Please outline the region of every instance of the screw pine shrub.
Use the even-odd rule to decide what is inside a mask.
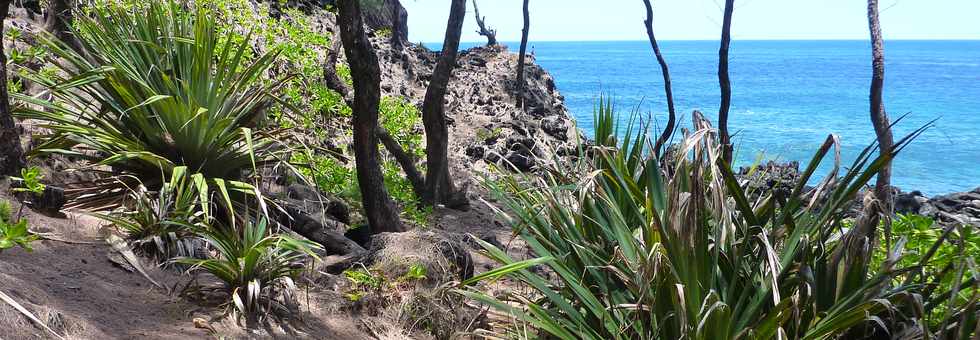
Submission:
[[[491,297],[469,287],[459,292],[483,302],[519,321],[511,330],[514,336],[550,339],[826,339],[896,338],[912,339],[939,337],[969,339],[976,333],[977,297],[945,305],[941,327],[934,327],[923,319],[924,311],[950,299],[959,289],[975,284],[972,261],[958,260],[950,270],[929,270],[915,278],[896,280],[917,266],[902,266],[904,239],[888,250],[870,246],[879,243],[875,237],[856,233],[859,228],[842,229],[843,208],[884,164],[912,140],[922,129],[900,140],[892,153],[873,159],[874,145],[867,148],[840,178],[836,167],[815,189],[804,193],[804,186],[837,139],[829,138],[813,159],[789,197],[766,191],[751,202],[728,166],[721,159],[720,146],[705,118],[696,115],[694,129],[681,139],[678,150],[661,160],[649,158],[648,125],[634,121],[618,130],[611,104],[604,102],[597,106],[595,147],[582,146],[584,157],[570,167],[554,162],[539,178],[511,175],[487,184],[505,206],[516,231],[540,259],[518,262],[490,244],[482,244],[489,256],[505,266],[479,277],[485,279],[506,276],[527,286],[532,293]],[[948,276],[954,284],[948,289],[931,289],[927,283]],[[543,262],[556,281],[528,268],[534,261]],[[877,269],[868,265],[875,252],[886,252],[886,258]]]
[[[158,191],[151,191],[145,186],[141,185],[131,190],[121,209],[107,213],[93,213],[92,215],[110,222],[123,233],[130,244],[143,255],[155,257],[159,260],[166,261],[179,256],[194,257],[194,234],[184,226],[188,224],[195,224],[205,216],[201,202],[202,198],[200,191],[206,181],[202,174],[188,174],[186,167],[180,166],[174,168],[168,181],[166,181]]]
[[[200,270],[215,276],[223,282],[222,292],[230,297],[224,305],[228,313],[238,321],[245,319],[247,327],[254,328],[269,317],[279,318],[288,317],[295,309],[295,302],[291,292],[296,289],[292,279],[303,270],[302,260],[308,256],[316,257],[312,249],[319,249],[319,245],[306,240],[300,241],[284,235],[271,233],[264,218],[258,218],[240,226],[220,224],[214,221],[187,226],[196,234],[207,240],[209,244],[215,248],[218,256],[210,259],[180,258],[175,262],[191,266],[190,271]]]
[[[258,166],[282,159],[284,130],[265,126],[266,111],[278,100],[274,95],[285,80],[260,81],[263,74],[280,53],[274,50],[246,61],[245,55],[252,52],[251,36],[219,35],[212,19],[200,7],[194,12],[173,1],[131,7],[110,5],[89,7],[85,14],[76,16],[74,32],[87,55],[83,56],[48,34],[40,34],[38,40],[49,52],[47,60],[59,70],[51,74],[29,73],[28,79],[44,87],[51,95],[49,100],[14,94],[14,98],[23,103],[15,111],[21,118],[40,119],[51,132],[35,150],[36,154],[58,153],[72,155],[95,164],[112,167],[118,178],[100,182],[73,198],[75,207],[102,208],[118,202],[126,187],[119,184],[127,175],[146,180],[160,178],[159,173],[169,174],[179,165],[210,178],[239,178]],[[155,188],[161,183],[144,183]]]

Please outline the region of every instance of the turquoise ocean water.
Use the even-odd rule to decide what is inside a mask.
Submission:
[[[869,119],[868,89],[871,75],[869,43],[864,41],[734,41],[730,53],[730,65],[733,93],[730,128],[735,134],[737,163],[750,164],[761,155],[768,159],[808,161],[829,133],[840,135],[846,165],[875,137]],[[929,195],[968,190],[980,186],[980,41],[887,41],[885,46],[886,62],[885,106],[890,116],[909,115],[895,128],[897,137],[938,118],[935,127],[927,131],[901,154],[895,164],[894,183],[906,190],[920,190]],[[637,108],[665,122],[666,106],[659,68],[648,44],[642,41],[620,42],[533,42],[529,44],[538,63],[551,73],[580,129],[591,136],[593,106],[600,93],[612,96],[622,116]],[[660,45],[670,67],[677,110],[689,127],[691,110],[699,109],[713,120],[716,116],[720,96],[717,79],[717,41],[664,41]],[[515,51],[519,43],[507,43]]]

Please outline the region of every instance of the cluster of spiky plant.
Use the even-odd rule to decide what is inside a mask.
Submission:
[[[239,178],[263,164],[281,159],[283,130],[264,126],[266,112],[276,100],[275,91],[283,85],[283,79],[267,81],[261,78],[280,52],[274,51],[252,57],[251,36],[218,35],[215,24],[202,5],[194,12],[173,1],[133,7],[108,4],[86,8],[85,14],[76,16],[74,32],[84,53],[47,34],[40,34],[37,41],[49,51],[45,60],[57,68],[57,72],[27,72],[27,78],[44,88],[46,95],[38,97],[16,94],[12,96],[21,103],[14,111],[19,117],[41,120],[51,132],[35,150],[36,154],[68,154],[88,161],[93,164],[111,167],[116,178],[99,182],[93,187],[69,192],[73,207],[98,209],[118,203],[127,188],[122,183],[130,176],[142,179],[159,179],[161,172],[168,174],[179,165],[210,178]],[[161,183],[145,183],[155,189]]]
[[[124,207],[108,213],[93,213],[93,215],[110,222],[127,236],[127,242],[144,255],[154,257],[163,261],[179,256],[195,256],[195,245],[184,225],[200,222],[204,214],[201,209],[199,185],[206,182],[202,174],[188,174],[186,167],[180,166],[174,168],[168,181],[164,182],[160,190],[152,191],[142,184],[132,189],[124,203]]]
[[[190,174],[185,166],[174,167],[171,177],[158,192],[148,192],[144,186],[134,190],[126,208],[116,212],[95,215],[110,222],[126,236],[126,240],[147,255],[155,257],[165,264],[179,264],[189,272],[202,271],[208,273],[224,283],[216,292],[225,298],[223,304],[227,313],[237,320],[244,319],[247,327],[256,327],[271,316],[275,318],[289,317],[295,302],[290,292],[296,287],[291,280],[303,269],[303,260],[310,256],[316,257],[314,251],[319,245],[306,240],[297,240],[268,228],[267,212],[248,212],[248,204],[231,200],[235,192],[249,191],[258,193],[245,183],[217,180],[213,189],[202,174]],[[206,241],[206,247],[202,249],[198,240]]]
[[[836,142],[832,136],[816,154],[789,197],[763,191],[752,201],[721,157],[720,147],[707,120],[695,115],[694,130],[684,136],[677,151],[661,161],[650,156],[646,125],[630,123],[617,143],[615,117],[610,104],[601,103],[596,119],[596,147],[586,147],[579,163],[567,167],[556,162],[538,178],[515,175],[487,183],[505,206],[522,238],[540,259],[518,262],[499,249],[484,243],[488,255],[506,266],[464,283],[506,275],[528,286],[534,294],[491,297],[471,288],[460,291],[520,321],[512,330],[519,337],[575,339],[752,339],[967,338],[977,335],[977,287],[972,260],[962,258],[947,269],[899,265],[905,240],[896,241],[891,249],[878,248],[876,234],[859,232],[862,228],[843,229],[843,209],[876,172],[922,130],[899,141],[891,154],[872,159],[873,145],[864,150],[846,172],[838,176],[836,167],[814,190],[804,190],[817,167]],[[942,322],[927,322],[924,317],[940,304],[944,309]],[[542,262],[557,278],[556,282],[527,266]],[[885,260],[875,269],[869,264],[873,251],[886,251]],[[967,300],[950,298],[964,291],[972,292]],[[932,283],[953,282],[944,289]],[[950,241],[944,237],[936,245]]]
[[[71,207],[114,211],[96,215],[112,222],[131,244],[166,263],[178,263],[210,274],[222,281],[229,312],[252,327],[290,300],[291,280],[317,245],[281,235],[267,227],[267,200],[256,187],[243,181],[261,182],[258,171],[263,165],[287,158],[283,130],[266,126],[265,113],[277,100],[275,94],[285,80],[263,78],[279,53],[275,50],[255,57],[250,35],[221,34],[204,5],[192,10],[173,0],[130,7],[109,2],[87,8],[76,16],[74,31],[83,53],[43,33],[37,39],[49,52],[47,61],[58,68],[57,72],[31,73],[27,76],[46,90],[46,96],[15,95],[21,104],[16,111],[20,117],[41,120],[51,132],[35,150],[37,154],[69,154],[89,162],[95,168],[110,169],[109,176],[92,187],[70,190]],[[187,243],[188,239],[205,240],[208,246],[199,248],[201,242]]]
[[[183,257],[175,260],[180,263],[192,266],[190,270],[202,270],[220,279],[224,284],[222,291],[230,297],[225,304],[227,310],[236,320],[245,319],[247,327],[254,328],[270,316],[277,317],[288,317],[294,303],[291,293],[295,288],[292,278],[303,270],[302,260],[308,256],[315,256],[313,250],[320,246],[307,240],[297,240],[284,235],[270,232],[266,219],[260,218],[240,226],[216,223],[217,224],[188,226],[195,234],[205,239],[216,250],[218,257],[201,259]]]

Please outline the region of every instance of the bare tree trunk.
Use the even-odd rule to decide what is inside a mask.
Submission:
[[[476,21],[479,28],[477,33],[487,38],[487,46],[494,46],[498,44],[496,37],[496,30],[487,27],[485,21],[485,17],[481,17],[477,4],[476,0],[473,0],[474,12]]]
[[[416,160],[409,152],[405,151],[391,135],[379,124],[376,128],[376,134],[381,142],[397,161],[403,169],[417,197],[424,197],[425,193],[425,180],[415,164]],[[334,39],[327,53],[326,60],[323,66],[324,80],[325,85],[330,89],[339,93],[346,104],[350,107],[354,107],[353,91],[349,87],[339,76],[336,72],[336,65],[340,48],[340,39]]]
[[[732,161],[732,147],[728,125],[728,120],[731,102],[731,86],[728,69],[728,58],[731,32],[731,27],[734,3],[734,0],[726,0],[725,3],[721,42],[719,53],[718,77],[721,90],[721,100],[718,118],[719,136],[719,140],[723,147],[722,153],[723,159],[727,164],[731,165]]]
[[[653,31],[653,12],[650,0],[644,0],[647,18],[644,22],[649,40],[661,69],[664,82],[664,87],[668,110],[668,121],[663,131],[657,140],[654,149],[654,153],[659,157],[661,154],[661,149],[673,133],[676,122],[676,118],[672,90],[671,82],[668,65],[662,55]]]
[[[281,19],[282,15],[282,13],[281,4],[279,0],[270,0],[272,1],[268,1],[269,5],[269,14],[271,18],[277,19]]]
[[[870,88],[870,116],[878,139],[880,156],[885,159],[885,163],[878,172],[876,185],[874,193],[866,193],[862,199],[863,207],[862,212],[850,230],[844,234],[827,269],[832,277],[839,268],[855,268],[862,271],[858,274],[866,275],[869,261],[869,249],[875,249],[879,243],[878,228],[880,222],[884,222],[885,242],[886,249],[891,249],[890,243],[892,206],[890,186],[891,160],[894,142],[889,123],[884,107],[882,96],[884,81],[884,60],[882,34],[880,26],[877,0],[867,0],[867,15],[871,39],[873,72]]]
[[[882,98],[885,70],[882,32],[879,21],[878,0],[868,0],[868,7],[867,12],[872,48],[873,77],[870,87],[870,115],[877,137],[881,155],[890,154],[894,144],[894,140],[889,121]],[[892,168],[890,159],[878,172],[875,189],[875,196],[881,205],[885,219],[886,231],[890,231],[890,218],[893,212],[892,192],[890,186]]]
[[[395,0],[395,4],[391,6],[392,15],[392,19],[390,43],[392,49],[396,51],[401,51],[404,47],[403,35],[401,31],[402,12],[402,8],[397,2],[397,0]]]
[[[425,194],[425,178],[421,174],[415,165],[416,159],[409,152],[405,151],[397,141],[383,128],[380,125],[377,130],[377,134],[385,147],[392,155],[400,165],[405,173],[406,177],[412,185],[413,190],[417,197],[422,198]]]
[[[72,13],[74,3],[73,0],[50,0],[45,25],[45,30],[52,34],[60,40],[77,51],[80,51],[80,45],[71,31]]]
[[[25,166],[26,162],[24,158],[19,133],[16,127],[15,122],[11,114],[7,84],[6,56],[3,47],[2,41],[0,41],[0,177],[7,175],[16,175]],[[0,0],[0,37],[4,37],[4,25],[2,19],[6,17],[9,10],[10,0]]]
[[[361,5],[359,0],[342,0],[337,2],[340,32],[348,62],[350,66],[354,84],[353,107],[353,144],[359,188],[361,192],[363,208],[373,233],[405,231],[399,218],[398,209],[386,190],[379,160],[378,139],[376,132],[379,115],[379,105],[381,97],[380,80],[380,69],[377,57],[365,33],[362,18]]]
[[[524,92],[525,82],[524,73],[525,57],[527,45],[529,29],[529,9],[528,11],[529,0],[523,0],[523,22],[522,37],[518,60],[518,65],[516,81],[517,81],[517,106],[523,110],[524,110]]]
[[[445,114],[445,107],[444,102],[452,72],[455,67],[462,27],[465,16],[466,0],[452,0],[451,10],[440,58],[430,79],[424,99],[422,110],[423,119],[426,135],[427,170],[425,182],[426,186],[425,195],[421,198],[428,204],[444,203],[452,207],[460,207],[468,205],[466,201],[465,194],[456,188],[449,170],[448,147],[448,130]]]
[[[339,93],[347,105],[353,107],[353,92],[340,76],[336,73],[336,66],[342,44],[342,40],[339,26],[339,22],[337,29],[332,38],[331,44],[326,54],[326,59],[323,66],[323,74],[325,85],[329,88]]]

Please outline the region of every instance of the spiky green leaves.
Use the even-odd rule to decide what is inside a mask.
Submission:
[[[192,265],[191,270],[199,270],[207,272],[223,281],[230,297],[228,304],[233,314],[245,317],[250,327],[263,316],[276,311],[267,309],[276,295],[294,286],[291,279],[302,270],[301,260],[309,255],[315,257],[313,250],[321,247],[309,241],[301,241],[283,235],[269,233],[265,219],[260,219],[256,222],[249,223],[238,228],[220,224],[190,226],[194,232],[207,240],[217,251],[219,257],[208,259],[180,258],[175,261],[183,264]]]
[[[528,286],[533,294],[491,297],[471,288],[462,292],[531,326],[540,338],[585,339],[825,339],[880,334],[938,334],[938,328],[929,329],[916,311],[944,298],[957,307],[950,309],[957,334],[970,334],[976,325],[976,300],[959,301],[924,288],[923,281],[901,282],[911,268],[894,266],[878,272],[867,268],[877,240],[846,236],[857,232],[840,230],[843,209],[882,166],[919,133],[921,129],[902,139],[890,153],[872,159],[874,145],[868,147],[842,177],[836,176],[839,165],[813,190],[802,189],[838,140],[831,136],[812,161],[789,198],[773,192],[746,193],[721,155],[721,148],[708,121],[696,113],[694,127],[661,161],[651,157],[647,126],[635,114],[624,128],[617,127],[615,111],[608,100],[596,105],[596,146],[584,150],[584,161],[569,165],[555,162],[539,178],[512,174],[486,184],[504,205],[516,231],[541,260],[534,260],[556,279],[528,269],[529,261],[518,262],[492,246],[484,244],[487,255],[504,266],[485,275],[488,280],[502,275]],[[945,272],[975,272],[967,259]],[[975,287],[962,273],[951,281]],[[904,254],[900,247],[892,250],[892,265]]]
[[[59,69],[51,74],[31,73],[28,78],[45,88],[50,98],[42,99],[20,95],[14,97],[23,104],[14,111],[19,117],[42,120],[52,132],[33,153],[38,154],[69,154],[144,180],[158,179],[162,169],[166,175],[179,165],[210,178],[237,179],[260,165],[281,159],[283,131],[264,126],[266,111],[277,102],[275,94],[284,81],[262,79],[278,54],[275,50],[252,58],[251,36],[219,35],[213,21],[201,6],[196,13],[187,11],[174,1],[130,9],[110,5],[91,7],[86,16],[78,16],[76,33],[87,54],[82,55],[48,35],[39,35],[39,42],[49,50],[48,60]]]

